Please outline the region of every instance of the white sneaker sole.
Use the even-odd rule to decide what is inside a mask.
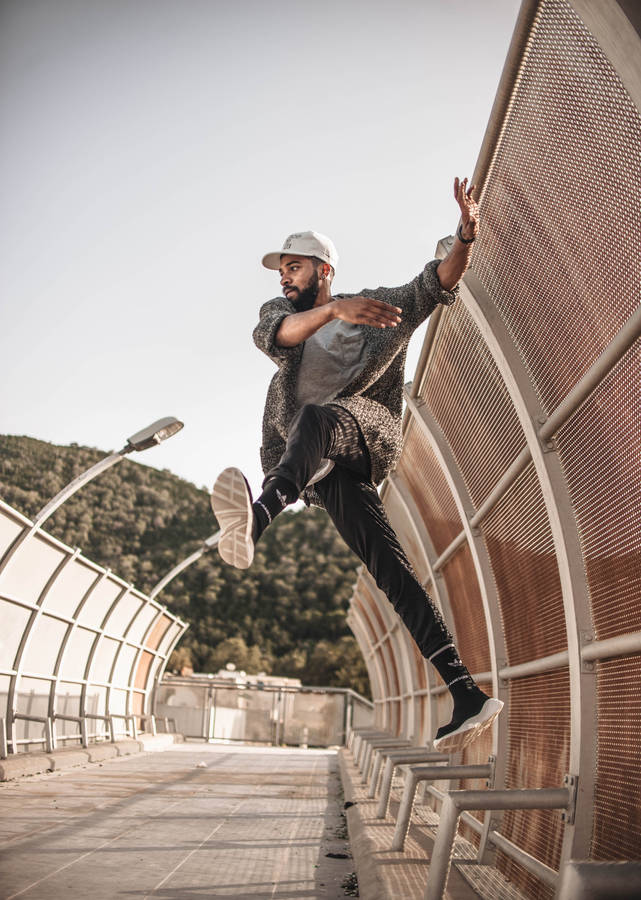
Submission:
[[[490,697],[484,704],[479,713],[463,722],[456,730],[441,738],[433,741],[433,748],[440,752],[455,752],[463,749],[469,745],[491,726],[494,720],[500,713],[504,705],[502,701]]]
[[[212,509],[220,527],[221,533],[218,544],[218,550],[221,557],[226,563],[241,569],[247,569],[251,565],[254,555],[254,544],[252,538],[253,515],[251,494],[242,472],[238,468],[228,467],[217,478],[210,497]]]

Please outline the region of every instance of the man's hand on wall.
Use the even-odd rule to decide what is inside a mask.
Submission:
[[[472,198],[472,194],[475,189],[475,185],[471,185],[468,190],[468,179],[464,178],[461,182],[457,176],[454,181],[454,195],[461,211],[461,232],[465,240],[472,240],[478,235],[479,221],[479,208],[477,202]]]

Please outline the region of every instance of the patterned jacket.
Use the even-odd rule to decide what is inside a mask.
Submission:
[[[370,454],[373,482],[378,485],[394,467],[400,455],[405,356],[411,335],[439,304],[452,305],[458,294],[458,287],[451,291],[442,290],[436,271],[440,260],[436,259],[426,265],[425,269],[408,284],[393,288],[366,289],[354,294],[336,294],[335,299],[356,296],[372,297],[402,309],[402,321],[397,327],[382,329],[364,325],[366,362],[365,367],[331,402],[343,406],[356,418],[362,431]],[[297,410],[295,396],[298,373],[304,344],[288,348],[275,345],[275,336],[283,318],[298,311],[288,299],[281,297],[265,302],[260,311],[260,320],[253,333],[255,344],[279,366],[268,388],[263,419],[261,459],[265,474],[277,464],[285,449],[289,426]],[[322,505],[314,489],[307,489],[303,495],[304,502]]]

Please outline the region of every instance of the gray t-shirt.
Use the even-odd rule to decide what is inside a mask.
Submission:
[[[331,401],[361,372],[366,363],[365,342],[362,326],[336,319],[322,327],[305,341],[296,387],[296,400],[298,408],[310,403],[322,404]]]

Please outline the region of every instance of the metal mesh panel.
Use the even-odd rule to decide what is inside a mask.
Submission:
[[[397,502],[394,492],[388,490],[383,500],[389,520],[415,572],[420,580],[425,578],[427,574],[422,550],[419,544],[419,540],[410,524],[404,509]]]
[[[461,659],[472,673],[490,670],[490,657],[484,610],[475,568],[468,546],[464,545],[443,567],[442,573],[446,582],[453,617],[457,648]]]
[[[393,645],[392,647],[388,636],[377,650],[386,675],[387,689],[387,696],[397,696],[400,692],[400,682]],[[382,616],[377,600],[370,589],[362,585],[363,596],[367,599],[368,605],[378,623],[378,639],[382,638],[388,631],[388,627]],[[387,599],[381,594],[384,603],[388,603]]]
[[[558,447],[575,513],[589,582],[593,618],[597,638],[603,639],[641,628],[641,458],[641,347],[637,346],[631,349],[589,399],[558,433]]]
[[[427,376],[421,392],[449,442],[475,506],[479,505],[525,445],[525,438],[503,380],[482,336],[463,303],[459,302],[443,315]]]
[[[509,664],[514,665],[564,650],[568,647],[561,587],[553,540],[542,494],[533,464],[530,464],[481,524],[498,591]]]
[[[637,185],[641,162],[641,117],[599,46],[566,0],[544,0],[493,162],[482,199],[483,225],[472,264],[508,326],[546,411],[554,409],[636,308],[641,277],[641,223],[638,193],[629,186]]]
[[[641,693],[638,688],[641,683],[641,656],[615,659],[600,662],[597,667],[598,753],[593,841],[590,856],[597,860],[639,859],[641,854]]]
[[[570,713],[569,670],[564,669],[553,672],[510,681],[508,760],[506,770],[506,787],[511,789],[549,787],[560,787],[569,765]],[[546,810],[506,811],[500,830],[502,834],[544,863],[553,868],[559,867],[563,832],[563,825],[560,812]],[[554,894],[535,878],[500,852],[497,858],[498,867],[530,898],[548,898]]]
[[[417,646],[413,640],[410,644],[412,652],[412,658],[414,677],[414,683],[417,689],[422,690],[427,688],[427,684],[426,663]]]
[[[462,752],[461,764],[472,765],[487,763],[493,749],[493,734],[492,729],[488,729]],[[482,790],[487,789],[487,778],[462,779],[459,786],[463,790]],[[460,833],[478,849],[480,842],[480,836],[471,826],[461,823]],[[470,811],[470,814],[483,823],[485,816],[485,811]],[[490,683],[479,682],[479,687],[488,694],[492,694],[492,687]]]
[[[363,579],[360,584],[360,590],[362,598],[364,602],[363,611],[367,613],[368,618],[372,625],[373,642],[380,640],[387,630],[387,626],[382,616],[375,599],[372,595],[369,585],[368,587]]]
[[[463,529],[455,502],[446,480],[429,443],[417,423],[411,420],[406,431],[402,456],[397,469],[398,473],[407,485],[433,542],[436,551],[439,555]]]

